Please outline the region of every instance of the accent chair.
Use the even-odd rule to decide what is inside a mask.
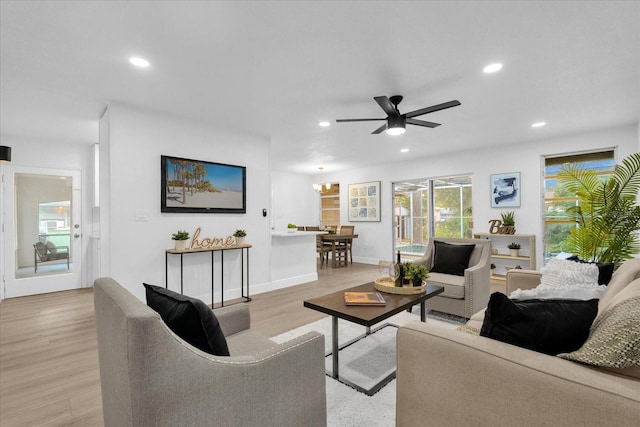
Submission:
[[[192,346],[172,332],[158,313],[146,305],[111,278],[98,278],[94,284],[94,296],[104,421],[106,427],[151,426],[326,426],[326,403],[323,335],[313,332],[279,344],[250,329],[249,304],[238,304],[213,310],[225,336],[231,356],[215,356]]]
[[[443,293],[427,301],[427,308],[463,317],[468,319],[475,313],[487,307],[490,295],[490,270],[491,240],[485,239],[444,238],[438,237],[429,239],[424,256],[413,263],[426,266],[429,271],[428,282],[445,288]],[[463,253],[466,245],[468,249],[474,248],[468,253]],[[468,261],[468,266],[464,261],[465,256]]]

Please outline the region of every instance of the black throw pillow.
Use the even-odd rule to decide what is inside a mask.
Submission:
[[[514,302],[504,294],[496,292],[491,295],[486,311],[480,335],[500,341],[550,355],[572,352],[580,348],[588,337],[591,325],[597,314],[599,300],[595,299],[586,301],[572,300],[529,300]]]
[[[214,314],[212,309],[199,299],[189,297],[158,286],[143,284],[146,289],[147,305],[158,312],[163,320],[172,331],[181,338],[198,349],[214,355],[223,356],[230,356],[226,340],[218,321]]]
[[[470,257],[475,245],[463,245],[451,244],[444,242],[434,241],[434,264],[431,270],[433,272],[455,275],[460,276],[464,276],[464,271],[468,268]]]
[[[598,283],[600,285],[608,285],[612,277],[614,270],[614,263],[612,262],[610,263],[595,263],[599,270]],[[572,255],[571,257],[567,258],[567,260],[574,261],[582,263],[591,263],[586,261],[582,260],[576,255]]]

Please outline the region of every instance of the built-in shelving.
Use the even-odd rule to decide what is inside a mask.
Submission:
[[[535,235],[529,234],[502,234],[480,233],[474,233],[474,238],[481,239],[489,239],[492,243],[492,251],[491,262],[496,265],[492,278],[493,280],[502,281],[506,281],[506,271],[518,267],[525,269],[536,270],[536,258]],[[513,242],[521,244],[518,256],[511,256],[507,246]]]

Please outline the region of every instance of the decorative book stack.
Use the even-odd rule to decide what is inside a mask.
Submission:
[[[364,306],[385,306],[386,302],[383,296],[378,292],[344,292],[345,302],[346,305]]]

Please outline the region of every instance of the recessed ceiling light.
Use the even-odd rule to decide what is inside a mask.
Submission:
[[[493,63],[495,64],[491,64],[484,67],[483,71],[486,73],[493,73],[498,71],[502,69],[503,65],[500,63]]]
[[[326,127],[330,126],[330,122],[326,121],[322,121],[317,124],[321,127]]]
[[[546,125],[546,122],[544,122],[540,121],[542,122],[537,122],[532,124],[531,127],[536,128],[542,127]]]
[[[400,150],[403,154],[404,153],[409,152],[409,149],[408,148],[404,148]]]
[[[144,68],[149,67],[150,63],[146,60],[142,58],[137,57],[133,57],[129,59],[129,62],[133,65],[137,67]]]

